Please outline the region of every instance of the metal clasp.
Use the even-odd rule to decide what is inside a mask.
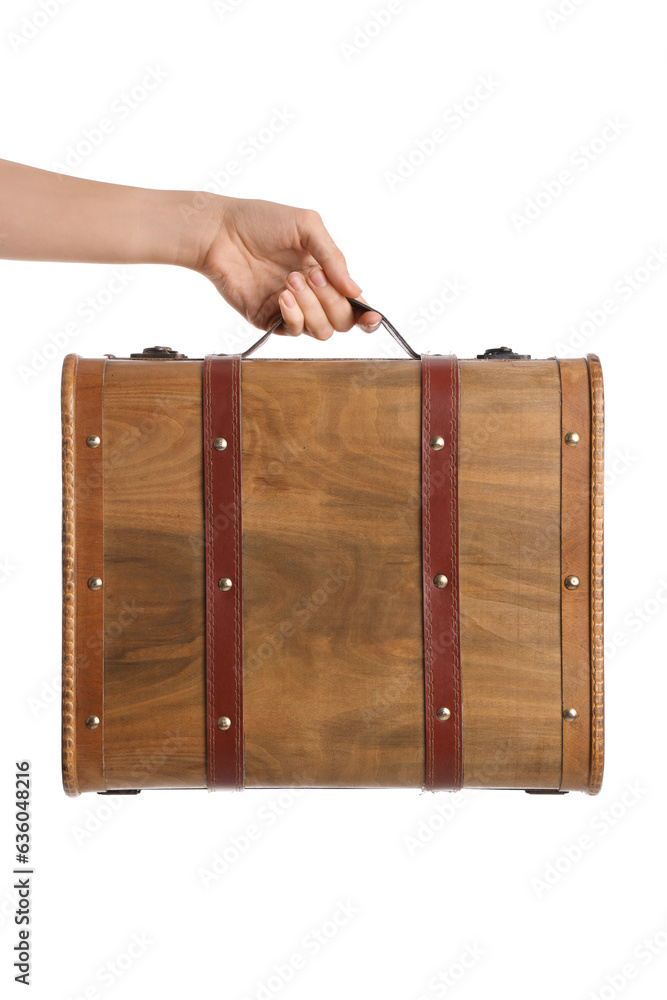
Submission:
[[[495,349],[487,349],[483,354],[477,355],[477,359],[500,359],[531,360],[531,355],[525,355],[514,353],[510,347],[500,347]]]
[[[133,359],[158,359],[171,360],[186,359],[187,356],[168,347],[160,346],[145,348],[142,353],[133,353],[129,356]]]

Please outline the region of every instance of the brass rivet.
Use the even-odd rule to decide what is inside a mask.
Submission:
[[[571,707],[564,710],[563,713],[563,718],[568,721],[573,721],[578,717],[578,713],[576,709]]]
[[[578,577],[574,575],[570,575],[565,578],[564,583],[565,587],[569,590],[575,590],[580,586],[580,581]]]
[[[100,724],[100,719],[95,715],[89,715],[86,720],[86,725],[88,729],[96,729]]]
[[[86,443],[89,448],[96,448],[100,446],[101,440],[98,435],[90,434],[86,439]]]
[[[87,584],[88,588],[92,591],[96,591],[102,588],[103,582],[101,578],[94,576],[88,579]]]
[[[225,716],[221,716],[217,721],[217,728],[221,730],[228,730],[231,726],[231,722],[230,718]]]
[[[565,443],[570,446],[576,446],[580,440],[580,435],[576,432],[572,431],[565,434],[564,439]]]
[[[227,440],[223,437],[217,437],[213,442],[213,446],[215,450],[220,451],[224,451],[227,447]]]
[[[218,586],[221,591],[229,591],[232,587],[232,580],[228,578],[222,578],[218,580]]]
[[[445,721],[449,719],[451,714],[450,710],[446,707],[442,707],[437,710],[436,715],[439,721]]]
[[[445,445],[444,439],[441,436],[437,435],[432,437],[430,441],[430,446],[434,451],[438,451],[443,449]]]
[[[448,582],[448,578],[443,574],[437,574],[433,580],[434,585],[439,589],[443,589],[447,586]]]

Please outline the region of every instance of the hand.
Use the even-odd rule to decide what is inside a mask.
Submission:
[[[266,330],[282,315],[283,323],[275,332],[295,336],[305,333],[319,340],[327,340],[335,330],[346,331],[357,323],[366,332],[377,329],[381,320],[379,313],[354,310],[346,296],[361,298],[361,288],[350,278],[343,255],[327,231],[318,213],[261,200],[216,197],[210,209],[210,225],[197,269],[211,280],[225,300],[252,324]]]

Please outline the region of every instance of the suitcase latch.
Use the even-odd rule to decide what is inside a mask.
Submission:
[[[134,359],[153,359],[158,358],[167,360],[178,359],[186,359],[187,356],[168,347],[159,346],[145,348],[142,353],[133,353],[129,356]]]
[[[510,347],[500,347],[495,349],[487,349],[483,354],[477,355],[477,359],[508,359],[531,360],[531,355],[525,355],[514,353]]]

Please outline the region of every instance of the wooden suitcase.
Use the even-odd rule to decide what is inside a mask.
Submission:
[[[279,360],[248,357],[266,336],[244,354],[193,360],[162,347],[126,358],[65,358],[63,374],[63,774],[66,793],[134,791],[149,788],[337,787],[512,788],[546,792],[599,791],[603,767],[602,523],[603,461],[603,391],[599,358],[533,360],[501,348],[469,360],[414,353],[385,317],[383,323],[409,354],[404,358]]]

